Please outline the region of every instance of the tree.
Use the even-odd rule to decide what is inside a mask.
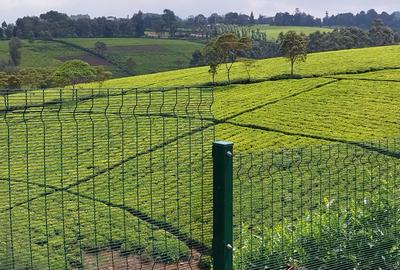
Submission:
[[[174,12],[168,9],[165,9],[163,14],[162,17],[162,18],[166,25],[169,31],[170,36],[173,37],[174,37],[176,32],[177,26],[177,19]]]
[[[21,81],[21,85],[30,88],[30,89],[45,88],[49,86],[49,79],[50,81],[52,75],[52,71],[50,69],[44,68],[25,68],[23,69],[19,69],[18,73],[18,77],[19,77]]]
[[[251,73],[250,75],[251,70],[253,70],[254,69],[256,64],[256,60],[251,58],[246,58],[242,60],[242,62],[248,76],[248,80],[250,83],[251,77]]]
[[[66,62],[62,65],[54,72],[53,77],[53,82],[60,86],[72,85],[74,89],[76,84],[80,83],[89,82],[96,78],[96,73],[95,69],[86,62],[79,60],[72,60]]]
[[[376,20],[373,22],[369,31],[369,35],[373,45],[377,46],[381,46],[394,44],[395,40],[395,34],[393,30],[389,27],[385,25],[383,21],[379,19],[380,20]]]
[[[136,63],[132,57],[129,57],[126,61],[126,65],[129,71],[134,72],[134,68],[136,67]]]
[[[255,13],[251,12],[250,19],[249,18],[250,25],[255,25],[255,21],[254,14]]]
[[[216,40],[211,40],[205,47],[203,51],[204,58],[204,62],[208,65],[209,65],[209,69],[208,71],[212,78],[212,82],[215,86],[215,78],[218,71],[219,67],[223,62],[222,54],[221,53],[215,43]]]
[[[143,14],[140,10],[137,15],[136,13],[132,18],[135,26],[135,34],[137,37],[141,37],[145,35],[145,26],[143,16]]]
[[[8,75],[4,72],[0,72],[0,92],[2,92],[2,89],[6,89],[7,87],[7,83]]]
[[[216,47],[216,51],[221,54],[221,58],[222,58],[225,65],[227,72],[228,80],[229,84],[231,81],[230,77],[230,73],[234,63],[236,62],[237,58],[239,52],[244,51],[250,50],[252,46],[252,41],[247,38],[239,38],[233,34],[225,34],[220,36],[215,40],[214,45]]]
[[[206,20],[208,20],[208,24],[215,24],[222,23],[224,22],[224,18],[216,13],[211,14],[210,17]]]
[[[98,41],[95,44],[95,51],[100,54],[102,55],[106,52],[107,48],[107,46],[104,42]]]
[[[201,32],[202,36],[204,37],[207,31],[207,19],[204,15],[200,14],[194,18],[194,23],[196,27],[198,27]]]
[[[298,34],[294,31],[290,31],[285,34],[281,33],[278,40],[280,44],[280,50],[281,54],[289,60],[291,65],[291,75],[295,74],[294,73],[294,64],[297,62],[305,62],[307,58],[308,41],[307,37],[303,34]]]
[[[190,61],[190,66],[200,66],[202,64],[203,60],[203,56],[201,51],[199,50],[195,50]]]
[[[19,77],[15,75],[11,75],[9,76],[8,77],[8,78],[6,82],[7,84],[7,89],[20,89],[21,87],[21,82],[20,78],[17,78]]]
[[[10,40],[9,45],[9,47],[10,63],[15,66],[16,66],[20,65],[21,59],[21,52],[20,54],[21,43],[20,39],[16,37],[14,37]]]
[[[28,40],[30,44],[34,43],[35,39],[35,37],[33,31],[30,31],[28,36]]]
[[[95,80],[99,83],[99,87],[101,88],[106,80],[107,80],[111,79],[112,75],[112,73],[111,72],[106,70],[103,66],[96,66],[94,69],[96,74],[95,76]]]
[[[400,33],[398,32],[396,32],[394,36],[394,39],[395,43],[400,43]]]

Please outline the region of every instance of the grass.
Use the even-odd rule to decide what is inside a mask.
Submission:
[[[21,67],[56,67],[62,63],[60,59],[64,57],[73,57],[78,56],[82,53],[78,50],[64,45],[51,42],[47,41],[35,41],[34,43],[30,43],[26,40],[22,40],[21,57]],[[8,40],[0,40],[0,59],[6,61],[8,60]]]
[[[61,39],[87,49],[94,49],[94,44],[98,41],[104,42],[108,47],[105,57],[111,61],[111,63],[105,60],[76,47],[71,46],[50,41],[37,41],[30,43],[26,40],[22,40],[22,58],[21,67],[50,67],[54,68],[62,64],[63,61],[74,59],[81,59],[88,62],[93,65],[104,65],[108,69],[112,71],[115,77],[126,76],[126,72],[120,68],[128,69],[126,62],[130,57],[134,62],[134,67],[128,72],[135,75],[144,74],[177,69],[188,67],[193,52],[197,49],[201,49],[203,45],[193,42],[178,40],[168,40],[135,38],[71,38],[69,39]],[[8,60],[8,41],[4,40],[0,42],[0,59],[4,60]]]
[[[1,112],[0,145],[0,205],[1,225],[0,268],[9,268],[13,257],[15,269],[44,269],[48,263],[56,268],[88,266],[86,255],[92,254],[96,261],[108,260],[111,265],[120,256],[139,256],[144,260],[155,260],[166,263],[187,260],[191,255],[190,249],[197,246],[190,239],[209,246],[211,242],[211,162],[210,143],[214,137],[235,142],[235,223],[236,247],[242,246],[240,241],[253,241],[268,232],[273,240],[282,235],[281,231],[291,224],[298,224],[306,211],[315,229],[323,228],[319,220],[325,218],[325,204],[335,198],[330,209],[340,214],[355,197],[354,205],[361,205],[364,198],[380,201],[384,196],[395,202],[398,160],[394,154],[398,152],[398,143],[368,147],[359,142],[399,137],[399,114],[398,77],[400,46],[392,46],[314,54],[310,55],[307,62],[296,67],[297,73],[307,78],[267,81],[271,77],[287,72],[290,64],[280,58],[258,61],[251,75],[260,82],[216,87],[210,115],[211,91],[203,89],[171,89],[165,92],[134,91],[131,87],[193,86],[207,84],[210,78],[205,67],[110,80],[104,84],[109,90],[46,90],[12,93],[8,106],[13,112]],[[235,80],[246,80],[241,64],[235,64],[233,74]],[[253,262],[244,249],[238,258]],[[113,259],[102,256],[104,250],[113,250]],[[226,74],[220,70],[218,81],[223,83]],[[256,246],[248,249],[250,254],[256,254]],[[3,99],[0,110],[6,108]],[[97,87],[94,83],[84,87]]]
[[[146,38],[123,38],[77,39],[62,39],[64,40],[77,45],[90,49],[94,49],[94,44],[98,41],[104,42],[108,48],[105,54],[106,57],[114,60],[122,66],[126,66],[126,62],[130,57],[136,63],[131,72],[136,75],[159,72],[169,70],[181,69],[188,66],[193,52],[197,49],[201,49],[203,46],[202,44],[193,42],[178,40],[144,39]]]

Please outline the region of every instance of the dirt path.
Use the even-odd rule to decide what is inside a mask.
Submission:
[[[119,251],[115,251],[107,250],[108,251],[103,251],[97,254],[84,254],[84,261],[85,269],[92,270],[145,270],[149,269],[156,270],[201,270],[198,266],[199,261],[201,256],[198,252],[192,250],[192,255],[190,261],[183,261],[176,263],[165,263],[157,262],[149,260],[145,260],[139,256],[135,255],[129,256],[121,256]]]

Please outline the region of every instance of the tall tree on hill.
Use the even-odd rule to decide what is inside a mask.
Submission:
[[[251,71],[255,69],[256,65],[256,59],[246,58],[242,60],[242,62],[248,76],[248,80],[250,83],[251,79]]]
[[[250,23],[250,25],[255,25],[255,19],[254,14],[255,13],[251,12],[249,21]]]
[[[204,15],[200,14],[195,17],[194,18],[194,22],[196,27],[200,30],[203,37],[204,37],[207,31],[207,19]]]
[[[15,37],[15,26],[12,24],[5,24],[6,26],[7,27],[3,28],[5,32],[6,38],[11,39],[14,35]]]
[[[393,44],[395,41],[395,34],[394,32],[390,27],[386,26],[382,20],[375,20],[372,24],[370,30],[369,29],[369,34],[372,44],[376,46],[380,46]]]
[[[291,74],[293,77],[294,71],[294,64],[297,62],[305,62],[307,58],[308,42],[308,38],[303,34],[298,34],[294,31],[290,31],[285,34],[281,33],[279,36],[278,41],[280,44],[280,51],[284,57],[288,59],[291,65]]]
[[[247,51],[251,49],[252,45],[252,41],[247,38],[239,38],[233,34],[225,34],[215,39],[214,45],[219,53],[220,53],[224,63],[227,71],[228,80],[229,84],[231,81],[230,74],[234,63],[236,62],[239,52],[243,51]]]
[[[12,66],[16,66],[20,65],[21,61],[21,56],[20,49],[22,45],[20,39],[16,37],[13,37],[9,42],[9,46],[10,64],[14,65]]]
[[[203,55],[201,51],[199,50],[195,50],[190,61],[190,66],[200,66],[202,64],[204,59],[203,60]]]
[[[219,50],[215,43],[215,40],[211,40],[205,47],[203,51],[204,58],[204,62],[208,65],[209,65],[209,69],[208,71],[211,76],[212,80],[212,84],[215,85],[215,78],[218,72],[218,70],[220,66],[223,62],[222,54]]]
[[[172,10],[166,9],[165,9],[163,14],[162,17],[162,18],[168,29],[171,37],[174,37],[177,29],[177,19],[174,12]]]
[[[140,10],[138,13],[134,15],[132,19],[134,23],[135,27],[135,34],[137,37],[141,37],[145,35],[145,25],[144,21],[143,14]]]
[[[80,60],[72,60],[66,62],[62,65],[54,72],[53,77],[53,82],[59,86],[63,86],[72,85],[74,90],[76,84],[81,83],[93,81],[96,77],[97,73],[94,68],[90,66],[90,64]]]
[[[96,52],[102,55],[107,51],[107,46],[104,42],[98,41],[95,44],[95,48],[94,48]]]
[[[134,72],[134,70],[137,64],[136,63],[132,57],[129,57],[126,61],[126,66],[131,73],[133,74]]]
[[[99,83],[99,87],[101,88],[106,80],[107,80],[111,79],[112,75],[112,73],[111,72],[106,70],[103,66],[96,66],[95,68],[94,66],[95,76],[95,80]]]

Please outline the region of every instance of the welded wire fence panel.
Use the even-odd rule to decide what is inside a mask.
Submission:
[[[0,269],[164,269],[172,266],[179,269],[189,269],[197,266],[201,256],[209,254],[212,235],[212,209],[211,160],[210,149],[214,134],[211,110],[213,95],[211,88],[177,88],[170,89],[61,89],[4,91],[0,93],[0,226]]]
[[[234,160],[234,259],[235,269],[400,269],[400,237],[399,228],[400,206],[399,202],[400,160],[400,147],[398,139],[384,142],[369,144],[358,143],[349,145],[343,144],[274,152],[237,155]]]

